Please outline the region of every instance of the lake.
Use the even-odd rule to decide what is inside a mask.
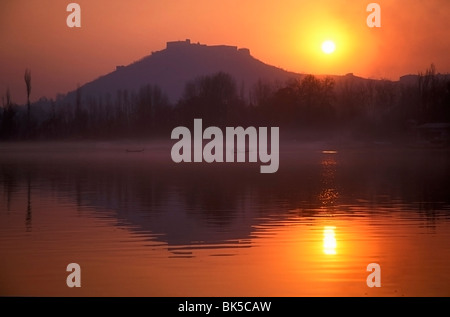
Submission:
[[[154,141],[145,143],[116,142],[26,143],[0,144],[0,296],[348,296],[450,296],[450,151],[445,149],[401,149],[391,146],[372,147],[291,142],[280,147],[280,167],[276,174],[259,173],[260,163],[173,163],[170,157],[170,144]],[[78,263],[81,268],[81,288],[69,288],[66,283],[68,263]],[[366,280],[370,273],[366,268],[372,262],[380,265],[381,287],[368,287]]]

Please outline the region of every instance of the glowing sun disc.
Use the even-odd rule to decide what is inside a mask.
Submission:
[[[334,52],[336,48],[335,43],[333,41],[327,40],[322,43],[322,51],[326,54],[330,54]]]

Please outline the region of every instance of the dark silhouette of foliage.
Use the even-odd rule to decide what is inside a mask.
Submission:
[[[190,121],[194,118],[202,118],[208,124],[213,124],[223,126],[228,122],[239,120],[243,114],[243,102],[239,97],[234,79],[228,74],[220,72],[209,76],[201,77],[193,81],[187,83],[185,88],[184,95],[177,107],[181,117]]]
[[[17,128],[16,117],[17,109],[16,111],[17,106],[12,103],[11,96],[9,89],[7,89],[5,97],[6,101],[3,105],[3,109],[2,113],[0,131],[0,139],[10,139],[15,138],[17,133]]]
[[[317,136],[349,135],[366,140],[376,140],[414,137],[417,133],[416,129],[420,124],[438,122],[450,122],[450,76],[438,74],[432,64],[424,73],[420,73],[410,82],[361,79],[350,74],[338,79],[308,75],[281,83],[258,81],[251,90],[247,100],[242,92],[242,87],[238,90],[235,80],[227,73],[221,72],[194,79],[186,84],[183,96],[175,105],[171,104],[163,91],[157,85],[145,85],[136,91],[118,90],[114,95],[108,94],[100,96],[85,95],[79,86],[71,98],[61,96],[54,100],[41,100],[33,104],[33,117],[30,114],[31,73],[27,69],[24,76],[27,87],[27,105],[25,109],[12,103],[9,89],[3,99],[0,115],[0,139],[7,140],[26,138],[43,139],[132,138],[167,136],[173,128],[180,125],[191,126],[194,118],[202,118],[205,126],[278,126],[284,130],[303,135],[309,134]]]

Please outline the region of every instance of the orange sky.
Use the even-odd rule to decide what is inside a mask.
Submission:
[[[280,1],[258,0],[179,0],[175,1],[145,0],[116,1],[112,0],[78,0],[82,11],[82,26],[79,30],[66,27],[66,5],[73,1],[53,0],[1,0],[0,5],[0,96],[4,96],[6,89],[10,88],[13,101],[20,103],[25,101],[26,91],[23,75],[26,67],[30,68],[32,73],[32,101],[44,96],[53,97],[58,93],[65,93],[85,83],[114,70],[116,65],[127,65],[155,51],[164,49],[167,41],[188,39],[206,44],[224,44],[250,48],[253,56],[265,62],[294,72],[322,74],[343,74],[351,72],[364,77],[397,79],[401,75],[425,70],[433,62],[440,73],[450,72],[450,0],[313,0],[286,0]],[[382,27],[370,29],[366,24],[366,5],[375,1],[381,5]],[[326,55],[321,52],[320,45],[326,38],[336,41],[337,49],[334,54]]]

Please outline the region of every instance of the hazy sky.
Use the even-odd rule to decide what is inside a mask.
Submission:
[[[433,62],[441,73],[450,72],[450,0],[444,0],[294,0],[271,1],[267,0],[129,0],[125,1],[103,0],[0,0],[0,96],[4,95],[9,86],[14,102],[25,102],[26,91],[23,75],[27,66],[32,71],[32,101],[44,96],[53,97],[58,93],[64,93],[115,69],[115,65],[127,65],[155,51],[164,49],[167,41],[190,39],[205,44],[224,44],[250,48],[252,56],[267,63],[294,72],[325,74],[343,74],[351,72],[362,77],[397,79],[401,75],[425,70]],[[81,28],[68,28],[66,24],[66,7],[71,1],[81,5]],[[381,5],[381,28],[369,28],[366,23],[367,16],[366,7],[372,1]],[[320,49],[321,43],[328,38],[336,42],[337,49],[335,53],[326,56]]]

